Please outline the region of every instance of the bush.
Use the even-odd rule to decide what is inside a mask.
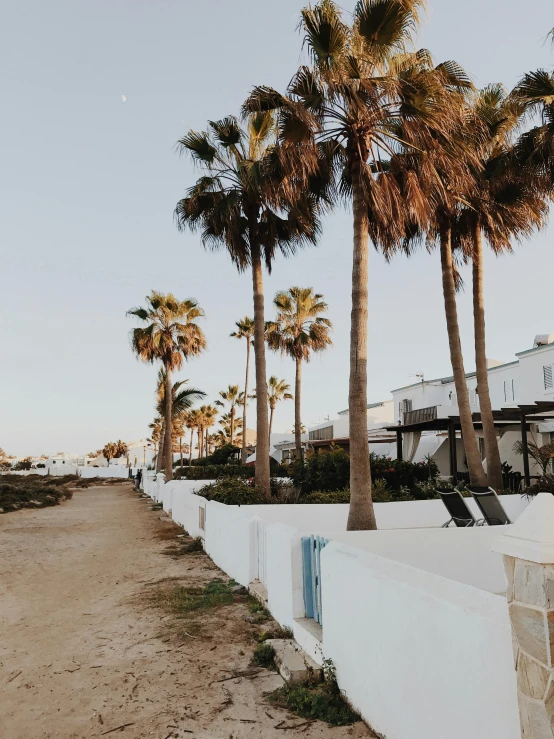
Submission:
[[[343,449],[335,448],[328,451],[323,451],[309,455],[304,462],[295,462],[291,475],[295,485],[304,496],[315,491],[322,492],[342,491],[350,485],[350,457]],[[397,491],[397,495],[406,495],[406,489],[416,500],[429,497],[428,493],[423,489],[427,483],[435,481],[439,472],[436,463],[431,459],[416,464],[403,460],[393,460],[384,456],[371,453],[370,457],[372,480],[374,485],[380,480],[384,481],[388,490]]]
[[[329,451],[324,451],[307,455],[305,462],[298,461],[294,463],[291,476],[296,487],[304,494],[320,491],[325,492],[343,490],[349,485],[350,469],[350,460],[348,454],[342,449],[336,448]]]
[[[219,502],[228,505],[253,505],[263,503],[263,490],[249,485],[238,479],[228,478],[214,484],[206,485],[199,489],[196,494],[204,497],[208,500]]]
[[[255,471],[254,467],[239,465],[229,465],[221,464],[219,465],[209,465],[177,468],[174,473],[174,479],[203,480],[211,480],[221,478],[239,478],[246,479],[254,477]]]
[[[317,491],[309,494],[301,498],[300,502],[304,504],[344,504],[350,502],[350,493],[349,488],[341,491],[325,492]]]

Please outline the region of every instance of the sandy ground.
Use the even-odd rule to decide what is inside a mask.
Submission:
[[[73,499],[53,508],[20,511],[0,516],[0,688],[1,692],[0,739],[81,739],[104,736],[210,739],[277,738],[296,736],[341,739],[374,736],[363,724],[335,729],[319,723],[308,724],[266,704],[263,694],[281,684],[281,677],[265,670],[251,677],[226,678],[248,668],[253,650],[252,638],[255,627],[245,622],[246,609],[241,603],[201,615],[196,638],[176,634],[172,626],[173,619],[144,601],[147,593],[165,583],[199,584],[222,575],[205,555],[167,556],[169,525],[126,485],[95,487],[75,492]]]

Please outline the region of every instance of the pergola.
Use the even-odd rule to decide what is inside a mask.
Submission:
[[[403,451],[402,436],[406,433],[422,431],[447,431],[449,442],[450,472],[454,482],[458,480],[457,465],[456,432],[461,429],[460,416],[450,416],[443,418],[437,417],[437,406],[405,412],[404,417],[405,423],[386,427],[386,431],[395,431],[397,443],[397,459],[403,459]],[[531,423],[554,421],[554,401],[537,401],[533,404],[525,404],[493,411],[494,426],[498,428],[516,424],[520,424],[525,485],[529,485],[531,480],[529,458],[527,434]],[[481,413],[472,413],[474,428],[482,429]]]

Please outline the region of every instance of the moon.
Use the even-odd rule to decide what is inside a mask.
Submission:
[[[127,99],[127,97],[123,94],[122,93],[121,98],[122,103],[125,103]]]

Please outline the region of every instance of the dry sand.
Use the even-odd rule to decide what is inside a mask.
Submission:
[[[87,739],[104,736],[206,739],[278,738],[296,736],[341,739],[374,736],[363,724],[333,729],[319,722],[310,724],[267,705],[262,694],[282,684],[280,677],[270,672],[223,680],[250,665],[255,627],[245,622],[246,606],[239,604],[202,614],[197,638],[177,637],[171,628],[172,618],[145,602],[145,594],[164,583],[200,584],[222,575],[205,555],[167,556],[168,536],[174,536],[174,527],[133,492],[129,484],[75,491],[74,497],[60,506],[38,510],[24,510],[0,516],[0,686],[1,692],[0,739]]]

